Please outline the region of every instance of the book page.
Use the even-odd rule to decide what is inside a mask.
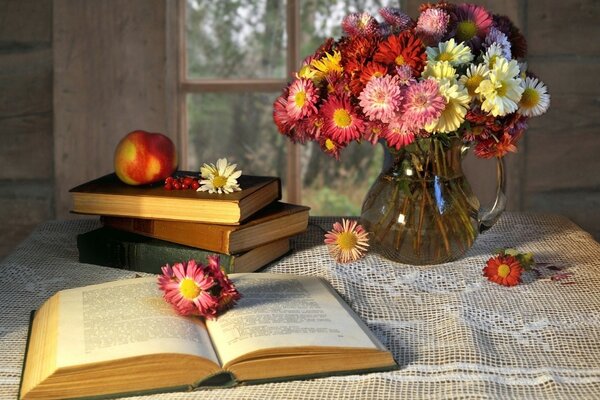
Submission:
[[[142,355],[165,353],[177,353],[194,355],[218,362],[204,325],[199,318],[179,316],[163,299],[155,277],[124,280],[62,291],[59,296],[59,309],[57,363],[59,367],[77,365]]]
[[[237,305],[216,319],[206,323],[214,345],[223,365],[240,356],[253,351],[283,347],[327,346],[365,348],[381,348],[380,344],[368,333],[368,329],[358,321],[348,306],[341,302],[324,281],[318,278],[279,274],[261,274],[230,274],[231,278],[242,295]]]

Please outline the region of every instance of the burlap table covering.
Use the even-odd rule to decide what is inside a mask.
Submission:
[[[347,265],[335,264],[322,244],[323,229],[330,229],[333,218],[312,218],[308,231],[294,240],[295,252],[265,269],[270,272],[320,276],[329,281],[391,352],[401,367],[398,371],[307,380],[187,393],[170,393],[153,396],[162,399],[202,398],[255,399],[372,399],[395,398],[411,399],[456,398],[600,398],[600,246],[591,236],[562,216],[505,213],[496,226],[481,236],[466,257],[456,262],[433,266],[411,266],[393,263],[375,254],[369,254],[361,261]],[[40,225],[0,266],[0,398],[16,398],[20,378],[30,312],[56,291],[67,288],[133,277],[133,272],[77,263],[76,235],[100,226],[96,219],[72,221],[53,221]],[[539,269],[541,274],[527,274],[524,284],[508,288],[491,283],[481,276],[481,268],[494,249],[509,246],[535,253],[536,261],[551,264]]]

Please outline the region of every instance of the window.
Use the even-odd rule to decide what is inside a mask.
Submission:
[[[178,7],[180,51],[179,80],[179,114],[180,146],[185,153],[181,165],[188,169],[197,171],[201,164],[225,157],[238,164],[245,174],[281,176],[284,191],[283,200],[310,206],[312,215],[358,215],[363,197],[381,168],[383,153],[381,146],[374,147],[368,144],[353,144],[344,151],[339,162],[327,156],[314,144],[292,145],[286,137],[279,134],[272,120],[272,104],[303,59],[310,54],[328,37],[338,38],[341,34],[340,22],[347,13],[363,9],[375,14],[380,7],[388,5],[398,6],[398,1],[372,0],[364,1],[322,0],[221,0],[182,0]]]

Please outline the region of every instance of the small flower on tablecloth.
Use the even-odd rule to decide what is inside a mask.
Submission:
[[[344,263],[355,261],[364,256],[368,248],[368,234],[361,225],[354,221],[342,219],[342,223],[336,222],[333,225],[333,229],[325,234],[325,242],[331,255],[337,262]]]
[[[520,283],[522,274],[525,270],[530,270],[534,262],[532,253],[521,253],[514,249],[501,249],[496,252],[497,254],[489,259],[483,269],[483,275],[493,282],[506,286],[514,286]]]
[[[240,298],[240,294],[224,272],[220,268],[218,256],[209,257],[209,265],[197,264],[194,259],[183,263],[177,263],[172,266],[168,264],[162,267],[163,274],[158,277],[158,286],[164,293],[163,298],[181,315],[195,315],[211,319],[216,317],[218,313],[232,306]]]
[[[210,193],[216,193],[220,194],[225,193],[230,193],[241,190],[237,181],[237,178],[241,177],[242,171],[240,170],[236,170],[237,164],[229,164],[226,158],[222,158],[217,160],[216,164],[204,164],[201,168],[201,175],[202,179],[199,182],[201,186],[196,191],[207,191]]]

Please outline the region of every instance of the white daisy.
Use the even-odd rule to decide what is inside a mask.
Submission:
[[[455,68],[447,61],[428,61],[422,73],[422,78],[434,78],[440,83],[448,81],[455,84],[457,76]]]
[[[464,76],[463,74],[459,79],[459,82],[466,88],[471,99],[477,98],[478,100],[482,100],[481,96],[475,92],[481,82],[487,78],[489,74],[489,68],[484,64],[477,64],[479,65],[471,64],[467,69]]]
[[[458,129],[464,120],[466,114],[469,107],[470,98],[467,90],[463,85],[447,82],[439,86],[439,90],[446,100],[446,105],[439,119],[433,123],[425,127],[426,130],[430,132],[440,132],[447,133],[452,132]]]
[[[487,67],[491,70],[495,65],[496,60],[499,58],[504,58],[503,49],[496,43],[494,43],[488,47],[483,57],[484,62]]]
[[[521,82],[521,86],[524,90],[519,103],[519,113],[528,117],[538,116],[546,112],[550,104],[550,96],[547,91],[547,88],[544,83],[533,77],[528,77]]]
[[[427,47],[426,50],[428,61],[449,61],[453,66],[457,66],[471,62],[473,59],[473,55],[468,46],[465,46],[463,42],[457,44],[453,38],[445,42],[440,42],[437,47]]]
[[[495,60],[494,66],[490,71],[488,77],[480,83],[475,92],[482,95],[484,100],[480,108],[494,116],[502,116],[513,112],[518,109],[518,103],[524,90],[521,84],[522,79],[518,78],[519,72],[519,68],[517,62],[513,60],[509,61],[504,58],[500,57]]]
[[[241,177],[242,171],[240,170],[236,171],[237,164],[229,164],[226,158],[218,159],[217,164],[204,164],[201,168],[201,177],[205,179],[200,180],[201,185],[196,191],[207,191],[210,193],[216,193],[220,194],[225,193],[230,193],[241,190],[237,181],[237,178]]]

